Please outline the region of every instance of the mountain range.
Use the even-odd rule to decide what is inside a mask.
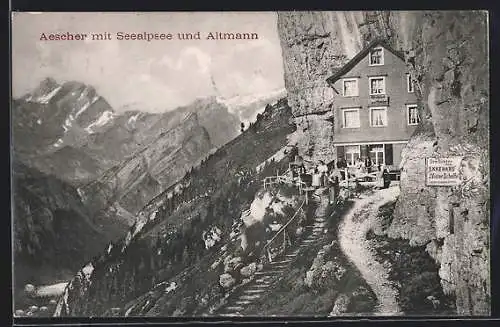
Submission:
[[[223,100],[215,97],[201,98],[188,105],[164,112],[150,112],[136,108],[117,112],[92,86],[74,81],[59,83],[52,78],[46,78],[31,92],[13,101],[12,116],[14,207],[13,213],[15,224],[16,258],[15,275],[19,276],[17,288],[30,281],[34,283],[49,282],[55,272],[67,269],[74,272],[76,259],[86,261],[107,243],[122,235],[136,220],[135,216],[146,203],[180,179],[194,166],[240,133],[239,114],[259,111],[264,105],[261,99],[230,102],[231,111]],[[47,266],[47,279],[25,272],[34,271]]]

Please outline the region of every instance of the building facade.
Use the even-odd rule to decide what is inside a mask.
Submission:
[[[401,161],[401,151],[420,122],[417,107],[417,100],[414,90],[414,86],[407,69],[403,55],[386,45],[381,41],[374,41],[351,60],[335,74],[326,80],[334,91],[334,144],[337,155],[337,160],[344,157],[349,165],[353,165],[358,158],[364,159],[369,156],[376,165],[380,164],[397,168]]]

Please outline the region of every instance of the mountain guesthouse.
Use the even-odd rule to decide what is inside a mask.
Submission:
[[[327,79],[328,85],[334,89],[334,111],[336,119],[334,125],[334,144],[337,155],[337,160],[344,158],[349,166],[354,166],[358,159],[364,160],[369,156],[374,166],[384,165],[390,170],[397,170],[401,161],[401,152],[420,121],[417,106],[417,100],[414,90],[414,84],[405,63],[404,55],[389,46],[380,40],[374,40],[332,76]]]

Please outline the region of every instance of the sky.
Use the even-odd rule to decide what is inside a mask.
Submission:
[[[276,23],[276,14],[272,12],[183,12],[171,13],[149,12],[145,13],[14,13],[12,20],[12,91],[14,97],[19,97],[32,90],[46,77],[53,77],[60,83],[67,81],[79,81],[94,86],[99,94],[106,98],[115,110],[131,106],[150,111],[164,111],[192,102],[195,98],[216,95],[228,98],[268,92],[284,88],[282,58]],[[137,41],[116,39],[116,32],[133,33],[172,33],[175,39],[169,40]],[[258,33],[258,40],[207,40],[203,38],[210,32]],[[90,34],[86,41],[40,41],[41,34],[61,33],[65,32]],[[203,40],[178,40],[175,35],[180,32],[199,32]],[[110,32],[113,40],[91,41],[90,33]]]

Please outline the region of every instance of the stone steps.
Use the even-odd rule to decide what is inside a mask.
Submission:
[[[253,304],[264,296],[268,292],[270,287],[285,273],[287,269],[300,252],[301,249],[309,247],[317,243],[321,239],[326,222],[326,213],[328,205],[328,196],[324,194],[320,195],[313,194],[312,198],[312,202],[316,202],[318,206],[315,213],[315,218],[312,226],[305,227],[311,232],[295,247],[288,249],[279,261],[275,261],[264,266],[262,270],[255,273],[255,279],[244,287],[239,294],[229,297],[226,305],[219,310],[221,316],[241,316],[241,312],[248,306]]]

